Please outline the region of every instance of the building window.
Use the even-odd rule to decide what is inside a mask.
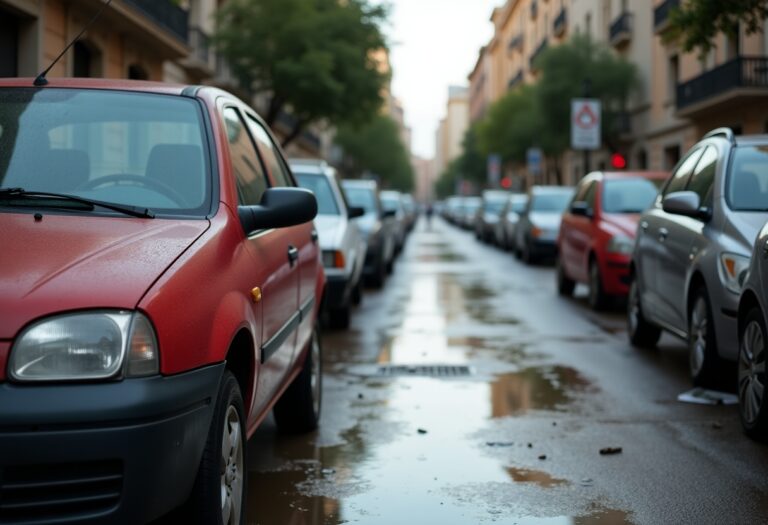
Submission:
[[[664,156],[665,164],[664,169],[670,171],[676,166],[680,159],[680,145],[672,145],[674,146],[669,146],[664,149]]]
[[[637,169],[644,170],[648,169],[648,158],[646,149],[641,149],[637,154]]]
[[[73,61],[73,77],[84,77],[97,78],[102,76],[101,65],[101,54],[98,49],[87,41],[79,41],[74,44],[73,49],[74,58]]]
[[[14,17],[4,11],[0,11],[0,78],[5,77],[18,77],[18,29],[19,21]]]
[[[740,25],[737,23],[730,34],[727,34],[726,39],[726,59],[731,60],[736,58],[740,55],[741,51],[740,46]]]
[[[679,80],[679,58],[676,54],[669,58],[668,67],[668,91],[667,95],[669,100],[674,102],[676,99],[676,93]]]
[[[128,68],[128,79],[135,80],[149,80],[149,75],[145,69],[141,65],[135,64],[131,64]]]

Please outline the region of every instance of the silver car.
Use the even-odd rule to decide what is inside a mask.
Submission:
[[[528,192],[528,201],[525,208],[520,215],[519,221],[515,229],[515,254],[521,258],[528,264],[532,264],[543,258],[554,258],[557,252],[557,246],[556,242],[563,213],[567,207],[574,193],[574,188],[562,186],[533,186]]]
[[[768,136],[751,136],[735,137],[731,130],[723,128],[708,134],[688,152],[676,167],[651,208],[641,215],[633,256],[628,314],[629,341],[638,346],[654,346],[663,329],[688,341],[690,374],[695,384],[712,384],[720,371],[720,358],[735,361],[738,355],[737,318],[739,299],[756,235],[768,218]]]
[[[394,214],[395,224],[395,253],[398,254],[402,251],[406,240],[407,232],[407,220],[405,207],[404,207],[401,193],[393,190],[387,190],[380,193],[381,204],[386,213],[391,215]]]
[[[323,307],[327,313],[331,325],[337,328],[346,328],[350,321],[351,305],[359,303],[362,297],[362,275],[367,248],[365,240],[352,219],[363,216],[365,211],[360,207],[349,207],[344,196],[336,170],[323,161],[292,160],[289,164],[300,187],[313,191],[318,204],[318,214],[314,220],[322,253],[322,258],[327,281],[323,301]]]
[[[509,198],[509,192],[501,190],[485,190],[482,194],[482,204],[476,213],[474,227],[476,236],[480,241],[494,243],[496,239],[495,231],[500,219],[502,211]]]
[[[511,194],[508,199],[501,213],[500,218],[496,226],[495,233],[497,245],[506,250],[512,249],[515,237],[515,229],[520,219],[520,215],[525,209],[528,198],[526,194]]]

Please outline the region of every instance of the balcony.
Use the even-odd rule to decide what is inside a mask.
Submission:
[[[562,37],[565,33],[567,26],[567,12],[565,8],[561,8],[560,12],[553,22],[553,32],[556,37]]]
[[[686,82],[678,84],[676,92],[677,96],[676,105],[678,117],[693,117],[710,111],[715,108],[726,110],[732,106],[738,105],[742,107],[754,102],[758,98],[764,99],[768,94],[768,57],[763,56],[755,57],[748,57],[742,56],[725,63]]]
[[[521,85],[524,79],[524,75],[522,69],[521,69],[509,80],[508,85],[508,89],[512,89],[519,85]]]
[[[524,41],[522,34],[518,34],[511,38],[507,48],[512,51],[516,49],[522,50]]]
[[[538,69],[535,64],[536,61],[548,47],[548,43],[546,39],[540,43],[530,56],[529,63],[531,70],[536,70]]]
[[[657,34],[663,32],[666,28],[668,24],[669,15],[672,10],[680,6],[680,0],[665,0],[654,9],[654,29]]]
[[[125,0],[125,3],[140,11],[148,18],[158,25],[172,34],[178,39],[184,42],[188,41],[188,15],[187,11],[168,0]]]
[[[188,43],[191,49],[191,54],[179,63],[192,74],[201,77],[209,77],[213,75],[216,70],[216,57],[210,44],[210,38],[206,32],[199,28],[192,26],[189,30],[189,38]]]
[[[530,8],[531,17],[532,19],[536,19],[538,14],[538,0],[532,0]]]
[[[624,12],[617,17],[611,25],[609,31],[609,37],[611,45],[618,48],[627,44],[631,41],[633,26],[633,15],[629,12]]]

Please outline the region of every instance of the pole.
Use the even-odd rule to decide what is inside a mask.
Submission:
[[[582,177],[587,175],[590,171],[591,158],[591,151],[588,149],[584,149],[583,154],[584,173],[583,173]],[[584,98],[589,98],[591,95],[591,79],[588,77],[583,80],[583,94]]]

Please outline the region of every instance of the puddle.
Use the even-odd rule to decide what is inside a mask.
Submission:
[[[476,280],[470,282],[466,282],[454,274],[443,274],[439,277],[440,285],[440,295],[439,299],[445,310],[445,315],[448,321],[461,320],[467,316],[476,321],[486,324],[495,325],[499,324],[510,325],[519,325],[519,320],[512,316],[505,315],[503,311],[492,304],[492,299],[497,295],[495,291]]]
[[[507,467],[506,470],[512,480],[517,483],[530,483],[541,487],[546,488],[568,484],[568,480],[554,478],[546,472],[538,471],[527,469],[511,467]]]
[[[519,415],[531,410],[565,411],[580,393],[594,392],[596,388],[573,368],[559,366],[529,368],[520,372],[504,374],[497,377],[491,384],[491,395],[492,417],[496,418]]]

